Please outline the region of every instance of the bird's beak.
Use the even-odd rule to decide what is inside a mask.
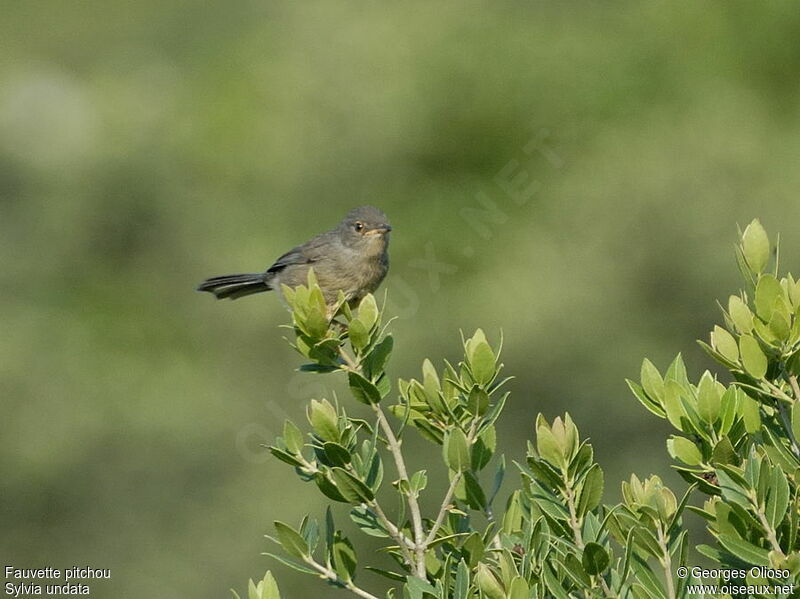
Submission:
[[[367,234],[384,234],[390,232],[392,229],[391,225],[385,224],[376,227],[367,232]]]

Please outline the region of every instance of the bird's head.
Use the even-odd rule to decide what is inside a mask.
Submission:
[[[371,206],[363,206],[351,210],[339,225],[339,229],[342,241],[347,246],[369,254],[380,254],[385,250],[389,240],[389,233],[392,229],[385,214],[380,210]]]

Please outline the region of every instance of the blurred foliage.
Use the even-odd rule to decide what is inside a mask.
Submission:
[[[286,314],[269,296],[219,305],[191,291],[208,274],[264,268],[283,251],[332,225],[355,204],[374,203],[387,212],[393,225],[389,313],[399,315],[398,346],[447,356],[457,329],[505,330],[504,362],[517,376],[499,449],[515,458],[534,427],[534,413],[570,413],[580,421],[611,481],[635,472],[656,472],[674,482],[659,443],[669,426],[632,407],[622,378],[637,373],[642,354],[661,365],[680,347],[690,374],[709,365],[692,340],[719,316],[710,300],[736,287],[729,259],[734,227],[757,215],[774,231],[798,219],[800,16],[791,2],[677,5],[569,5],[515,2],[415,3],[393,6],[332,3],[52,2],[3,3],[0,62],[0,390],[4,412],[0,431],[0,552],[22,565],[87,563],[112,569],[118,595],[165,596],[190,586],[197,597],[219,597],[238,582],[263,571],[262,536],[277,512],[289,520],[317,506],[258,446],[273,440],[286,416],[300,417],[302,401],[325,394],[324,383],[288,373],[299,363],[284,352],[277,327]],[[391,375],[413,372],[417,351],[396,353]],[[782,245],[782,264],[794,267],[800,257],[796,235]]]

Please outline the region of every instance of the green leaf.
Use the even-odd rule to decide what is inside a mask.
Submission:
[[[768,324],[766,324],[758,318],[754,320],[754,330],[758,338],[768,345],[777,346],[780,344],[777,338],[776,338]]]
[[[675,528],[681,525],[681,516],[683,512],[687,507],[688,502],[691,495],[698,485],[692,484],[687,490],[679,503],[676,507],[675,511],[670,521],[666,532],[666,536],[669,537]]]
[[[450,469],[457,472],[461,472],[467,470],[470,466],[470,449],[465,433],[459,428],[454,428],[445,433],[443,447],[444,461]]]
[[[263,580],[261,581],[260,586],[262,585],[261,592],[259,599],[281,599],[278,586],[271,572],[267,571]]]
[[[791,417],[791,428],[795,439],[800,439],[800,406],[799,408],[797,400],[792,406]]]
[[[334,540],[334,536],[336,529],[335,523],[331,507],[327,505],[325,516],[325,546],[327,550],[332,547]]]
[[[496,358],[481,329],[478,329],[472,339],[467,342],[467,358],[473,377],[478,384],[487,385],[494,377],[496,370]]]
[[[298,370],[302,372],[307,372],[321,374],[329,373],[334,372],[339,370],[339,367],[335,366],[331,366],[313,363],[309,364],[304,364],[300,366]]]
[[[698,385],[697,396],[697,409],[698,413],[703,420],[709,424],[713,424],[719,415],[721,404],[721,396],[716,382],[710,373],[707,370],[702,376]]]
[[[366,534],[375,537],[384,538],[390,536],[378,519],[371,511],[361,506],[357,506],[351,510],[350,515],[352,521]]]
[[[471,451],[471,469],[477,472],[481,470],[488,464],[496,449],[496,430],[494,426],[490,425],[482,431],[473,445]]]
[[[765,512],[767,519],[773,528],[777,528],[783,520],[788,510],[790,495],[790,491],[787,479],[779,466],[772,466],[770,476],[765,505]]]
[[[358,319],[367,331],[371,331],[372,329],[378,321],[378,317],[380,314],[377,303],[374,296],[369,292],[361,301],[361,302],[358,306]]]
[[[763,379],[767,371],[768,361],[757,340],[749,334],[740,336],[739,344],[742,363],[747,373],[754,378],[759,379]]]
[[[531,497],[534,501],[540,510],[555,520],[567,520],[570,516],[559,497],[557,500],[553,493],[547,490],[541,488],[537,489],[534,487]]]
[[[769,321],[776,307],[776,303],[779,299],[784,297],[784,290],[777,278],[770,274],[765,274],[760,277],[757,284],[755,294],[755,307],[757,316],[765,322]]]
[[[753,315],[750,309],[739,296],[730,296],[728,306],[728,313],[733,323],[740,334],[749,334],[753,328]]]
[[[717,477],[719,486],[723,496],[727,501],[735,503],[747,509],[751,508],[746,481],[741,476],[735,475],[731,470],[720,467],[715,470]]]
[[[454,590],[453,599],[469,599],[470,577],[470,571],[463,559],[460,559],[458,566],[454,586]]]
[[[558,599],[570,599],[570,595],[565,591],[563,586],[554,573],[552,568],[546,563],[545,563],[542,568],[543,577],[545,584],[551,595]]]
[[[652,532],[643,526],[638,526],[635,530],[634,540],[636,541],[637,545],[653,557],[660,559],[663,557],[663,552],[658,541]]]
[[[520,490],[515,490],[508,499],[505,513],[503,517],[501,529],[505,534],[509,535],[521,529],[523,521],[523,510],[520,503]]]
[[[537,450],[542,459],[554,466],[562,466],[564,461],[563,459],[561,447],[543,415],[539,413],[536,423],[536,436]]]
[[[288,554],[301,559],[309,558],[309,548],[305,540],[300,534],[287,524],[280,521],[275,521],[274,524],[276,531],[278,540],[283,548]]]
[[[325,442],[323,446],[324,453],[331,465],[343,467],[350,463],[352,457],[350,453],[346,448],[339,444],[334,442]]]
[[[752,434],[757,433],[761,428],[761,422],[760,407],[758,402],[745,394],[741,394],[739,401],[740,409],[743,419],[746,432]]]
[[[590,576],[586,573],[585,569],[581,563],[579,556],[583,554],[567,553],[560,564],[559,571],[576,584],[579,588],[584,587],[592,587],[592,582]]]
[[[767,233],[758,219],[754,219],[746,228],[742,236],[742,252],[749,267],[753,273],[758,274],[763,272],[769,260],[770,254],[770,245]]]
[[[426,581],[414,576],[407,576],[406,589],[409,593],[410,599],[422,599],[427,594],[434,597],[438,597],[439,596],[436,588]]]
[[[501,397],[491,408],[488,413],[484,418],[484,422],[483,426],[493,425],[496,422],[503,410],[508,397],[510,393],[506,391]]]
[[[464,481],[467,504],[473,509],[478,510],[485,510],[487,503],[485,494],[479,482],[472,472],[468,471],[464,471]]]
[[[687,388],[689,384],[686,368],[681,354],[679,353],[668,368],[664,378],[665,382],[669,381],[673,381],[682,387]]]
[[[766,549],[761,548],[739,538],[724,534],[720,534],[718,538],[722,546],[744,562],[754,565],[768,567],[770,566],[769,553]]]
[[[314,431],[319,437],[325,441],[338,441],[340,437],[338,426],[338,416],[335,409],[332,404],[326,400],[319,401],[311,399],[308,409],[308,419]]]
[[[777,309],[773,311],[773,312],[769,322],[769,328],[777,340],[782,341],[786,341],[791,335],[790,324],[788,320],[788,316],[781,311]],[[780,305],[782,302],[778,302]]]
[[[308,311],[305,317],[305,328],[308,334],[313,338],[318,339],[324,337],[329,327],[329,322],[327,318],[327,306],[320,288],[316,286],[309,291],[308,307]]]
[[[724,436],[715,446],[712,452],[711,460],[713,464],[723,464],[738,465],[738,456],[730,440],[727,436]]]
[[[375,298],[372,294],[367,294],[362,300],[358,309],[358,319],[367,331],[370,331],[376,323],[378,319],[379,312]]]
[[[489,407],[490,400],[486,391],[476,384],[471,390],[467,399],[467,408],[473,415],[483,415]]]
[[[724,357],[733,363],[737,363],[739,359],[739,349],[735,338],[725,329],[718,326],[715,326],[711,334],[711,346]]]
[[[610,562],[610,557],[606,550],[599,543],[590,542],[585,545],[582,557],[581,563],[588,574],[592,576],[600,574],[606,570]]]
[[[587,473],[583,483],[578,502],[578,515],[583,516],[594,509],[599,505],[602,498],[604,487],[604,477],[603,472],[598,464],[594,464]]]
[[[428,358],[424,358],[422,366],[423,380],[423,387],[427,395],[438,395],[441,389],[441,385],[438,374],[432,362]]]
[[[256,584],[252,579],[249,580],[248,589],[248,599],[281,599],[277,584],[271,572],[267,571],[263,579]],[[240,599],[239,594],[232,590],[235,599]]]
[[[411,492],[415,495],[419,495],[420,492],[426,488],[428,480],[425,470],[421,470],[414,473],[410,478],[409,484]]]
[[[295,454],[301,453],[304,443],[303,435],[299,428],[294,423],[287,419],[284,424],[283,435],[284,441],[289,452]]]
[[[666,595],[658,579],[644,560],[638,556],[634,554],[631,564],[635,575],[635,579],[640,583],[632,585],[635,599],[665,599]]]
[[[721,406],[720,423],[718,428],[720,435],[727,435],[730,430],[737,415],[739,402],[738,399],[738,392],[735,386],[730,386],[721,397]]]
[[[530,595],[530,590],[526,580],[519,576],[515,576],[512,580],[509,586],[509,590],[507,595],[508,599],[528,599]]]
[[[265,552],[261,554],[276,560],[290,568],[305,574],[318,575],[318,572],[309,568],[304,565],[280,555],[274,554],[269,552]]]
[[[392,335],[388,335],[371,350],[365,359],[363,364],[365,373],[370,380],[375,381],[384,371],[387,363],[391,355],[393,348],[394,341]]]
[[[471,532],[464,541],[461,548],[468,565],[470,568],[474,568],[481,560],[485,552],[485,548],[483,540],[481,536],[478,532]]]
[[[728,553],[715,547],[703,544],[701,544],[696,546],[698,553],[718,563],[727,563],[730,558]]]
[[[565,413],[565,417],[563,423],[564,438],[563,447],[563,451],[565,460],[568,464],[575,456],[579,447],[579,434],[577,428],[572,419],[569,413]],[[555,418],[552,429],[557,438],[560,436],[560,418]]]
[[[401,582],[406,581],[406,575],[372,566],[366,565],[364,569],[374,573],[378,574],[387,578],[394,581],[399,581]]]
[[[314,476],[314,481],[322,493],[328,498],[338,502],[349,503],[349,501],[344,497],[336,486],[325,475],[318,471]]]
[[[320,373],[329,372],[340,368],[338,351],[340,346],[340,341],[335,338],[325,338],[312,345],[308,351],[308,357],[316,362],[313,369],[306,366],[305,370],[318,372]]]
[[[701,464],[703,460],[701,452],[693,442],[683,437],[677,436],[672,436],[667,442],[667,449],[670,456],[683,462],[688,465],[693,466]]]
[[[527,463],[536,481],[540,483],[543,487],[555,489],[563,487],[564,484],[558,472],[554,467],[544,460],[532,456],[528,458]]]
[[[488,567],[483,563],[478,563],[477,570],[475,576],[475,581],[476,585],[487,599],[506,599],[504,590],[497,578]]]
[[[644,391],[643,387],[637,383],[629,379],[625,379],[625,380],[631,391],[644,406],[652,413],[661,418],[665,418],[666,415],[662,407],[648,396]]]
[[[343,497],[352,503],[368,503],[374,500],[374,493],[366,484],[342,468],[336,467],[331,469],[331,476],[337,488]]]
[[[331,550],[332,564],[333,568],[339,577],[343,580],[348,581],[352,580],[354,574],[357,566],[357,558],[352,544],[347,538],[343,537],[338,530],[334,537],[334,542]]]
[[[352,345],[355,350],[360,351],[364,349],[369,343],[369,331],[361,321],[357,319],[353,319],[348,325],[348,335]]]
[[[665,386],[663,405],[668,421],[676,428],[680,430],[683,428],[682,419],[687,417],[681,401],[681,396],[683,390],[680,384],[674,380],[668,380]]]
[[[388,396],[391,391],[391,382],[388,376],[382,374],[375,383],[375,386],[378,391],[379,395],[382,399]]]
[[[658,403],[662,403],[664,394],[664,381],[658,370],[649,359],[644,359],[641,369],[641,383],[643,388],[649,397]]]
[[[568,467],[568,473],[572,476],[582,475],[586,469],[590,467],[593,463],[593,449],[591,445],[586,442],[580,443],[580,445]]]
[[[302,467],[303,463],[293,455],[277,447],[272,446],[268,448],[272,455],[280,460],[294,467]]]
[[[348,380],[352,394],[360,402],[368,405],[380,403],[381,398],[380,392],[377,387],[371,382],[356,372],[350,371],[348,374]]]

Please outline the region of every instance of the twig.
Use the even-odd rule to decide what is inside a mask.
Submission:
[[[407,502],[411,516],[414,538],[414,549],[416,556],[415,571],[416,577],[426,579],[425,548],[424,535],[420,507],[416,497],[410,492],[407,496]],[[397,439],[392,428],[379,404],[371,404],[375,412],[380,426],[386,437],[388,447],[394,459],[398,475],[401,480],[410,481],[402,452],[400,443]]]
[[[349,370],[356,371],[356,373],[359,369],[358,365],[354,359],[340,346],[338,352],[339,354],[347,365]]]
[[[310,566],[319,572],[325,578],[332,583],[348,590],[355,595],[364,599],[380,599],[376,596],[357,586],[350,580],[345,580],[340,578],[335,571],[320,564],[312,558],[309,557],[303,560]]]
[[[569,512],[569,520],[570,526],[573,532],[573,536],[578,549],[583,550],[585,546],[583,539],[579,520],[578,519],[575,504],[575,496],[571,486],[571,482],[567,477],[566,471],[562,475],[562,480],[565,486],[564,498],[566,500]]]
[[[659,560],[663,568],[667,587],[667,595],[668,599],[675,599],[676,593],[674,585],[671,558],[668,545],[664,533],[661,522],[658,525],[658,541],[661,548],[664,553],[664,559]]]
[[[368,506],[372,509],[379,521],[387,530],[392,537],[398,544],[406,562],[412,567],[414,564],[414,557],[411,552],[415,547],[414,543],[388,518],[377,500],[373,500]]]
[[[462,477],[463,473],[459,471],[455,473],[448,489],[442,502],[437,518],[424,542],[426,546],[433,542],[438,531],[443,524],[457,486]]]
[[[464,473],[460,471],[455,473],[446,493],[443,500],[436,519],[425,540],[425,545],[428,546],[435,538],[436,534],[443,524],[457,487]],[[478,422],[478,418],[474,418],[467,435],[467,439],[468,445],[473,444]]]
[[[777,536],[774,528],[770,524],[763,511],[755,502],[751,496],[751,503],[762,527],[772,548],[778,555],[781,559],[785,557],[785,555],[777,539]]]
[[[790,375],[788,378],[793,392],[795,401],[800,401],[800,384],[798,384],[798,378],[794,375]]]
[[[792,451],[796,457],[800,458],[800,447],[794,433],[789,415],[787,414],[785,405],[779,401],[776,402],[783,426],[790,442]]]
[[[412,547],[415,557],[413,567],[416,576],[422,579],[426,579],[426,571],[425,556],[426,546],[419,502],[413,493],[408,493],[406,498],[411,518],[414,536]],[[399,480],[410,481],[399,441],[379,404],[370,404],[376,414],[379,425],[385,436],[388,448],[393,457]],[[360,367],[353,357],[340,345],[338,352],[344,361],[346,365],[343,369],[352,371],[363,375]]]
[[[763,381],[772,393],[775,398],[781,399],[791,404],[795,401],[792,397],[788,395],[779,387],[767,380],[763,380]]]
[[[572,482],[568,477],[566,472],[562,472],[562,477],[565,487],[564,497],[567,503],[570,517],[569,522],[573,532],[573,535],[576,546],[582,551],[585,549],[585,545],[582,534],[581,526],[577,514],[575,503],[575,494],[572,488]],[[612,596],[611,591],[602,575],[596,575],[604,592],[608,597]],[[674,599],[674,593],[671,598]]]
[[[415,546],[413,542],[389,519],[376,499],[371,502],[362,504],[372,509],[379,521],[387,530],[393,539],[397,542],[406,561],[409,565],[413,565],[413,557],[409,550],[413,550]],[[317,468],[306,460],[301,455],[300,458],[306,468],[313,472],[320,472]],[[348,469],[354,476],[358,476],[353,470],[352,465]]]

